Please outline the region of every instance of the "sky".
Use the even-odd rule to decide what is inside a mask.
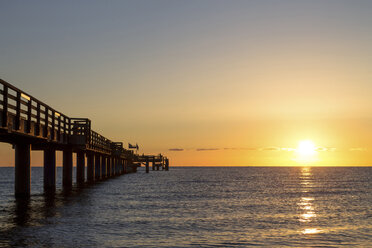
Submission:
[[[311,140],[317,157],[311,161],[311,165],[352,166],[372,166],[372,74],[370,68],[372,61],[372,2],[332,0],[310,1],[295,0],[291,1],[222,1],[218,0],[188,1],[96,1],[92,0],[56,1],[4,1],[0,1],[0,78],[14,85],[70,117],[85,117],[92,120],[92,128],[112,140],[139,144],[141,153],[162,153],[169,157],[172,165],[189,166],[248,166],[283,166],[302,165],[296,158],[296,148],[302,140]],[[9,144],[0,144],[0,166],[13,166],[14,152]],[[42,152],[32,152],[32,166],[42,165]]]

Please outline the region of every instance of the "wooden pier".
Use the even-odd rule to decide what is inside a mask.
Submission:
[[[169,159],[162,155],[137,155],[133,150],[125,149],[122,142],[114,142],[91,129],[91,121],[86,118],[71,118],[56,110],[10,84],[0,79],[0,130],[0,141],[12,144],[15,151],[15,197],[29,197],[31,192],[30,183],[31,174],[30,172],[31,150],[42,150],[44,154],[44,191],[53,192],[56,188],[56,151],[63,151],[63,188],[67,189],[72,187],[73,153],[76,153],[76,183],[80,184],[97,181],[124,174],[136,172],[138,167],[143,163],[146,167],[146,172],[149,173],[149,164],[152,163],[152,170],[169,170]],[[87,159],[87,177],[85,180],[85,167]]]

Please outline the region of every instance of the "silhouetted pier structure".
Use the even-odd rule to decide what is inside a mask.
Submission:
[[[161,169],[164,170],[168,171],[169,169],[169,159],[160,154],[156,156],[152,155],[141,155],[137,156],[137,161],[141,163],[145,164],[146,168],[146,173],[149,173],[149,169],[150,161],[152,164],[152,170],[159,170],[159,168],[163,168]]]
[[[0,142],[12,143],[15,150],[15,197],[28,197],[31,191],[30,187],[31,167],[30,159],[31,150],[42,150],[44,154],[44,189],[49,192],[56,190],[56,151],[63,151],[63,175],[62,186],[67,189],[72,187],[73,163],[73,153],[76,152],[76,182],[80,184],[102,180],[122,174],[136,172],[141,163],[146,164],[146,172],[149,172],[149,163],[152,162],[152,168],[157,170],[161,167],[165,170],[169,170],[169,159],[161,155],[139,155],[130,150],[125,149],[122,142],[114,142],[91,129],[91,121],[86,118],[71,118],[58,111],[10,84],[0,79],[0,107]],[[85,180],[85,165],[87,161],[87,177]]]

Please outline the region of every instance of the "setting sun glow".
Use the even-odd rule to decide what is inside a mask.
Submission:
[[[298,146],[296,149],[295,153],[296,155],[294,160],[300,163],[310,163],[315,162],[318,160],[317,153],[317,148],[314,143],[310,140],[301,140],[300,142],[299,140]]]
[[[304,140],[300,141],[296,150],[300,155],[307,156],[314,155],[316,152],[316,148],[314,143],[310,140]]]

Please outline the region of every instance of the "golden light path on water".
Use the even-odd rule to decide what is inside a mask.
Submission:
[[[299,217],[299,221],[302,223],[307,224],[305,228],[300,231],[301,233],[306,235],[311,234],[323,233],[323,230],[319,228],[313,226],[312,223],[315,219],[317,217],[316,212],[314,205],[314,197],[307,196],[303,196],[297,204],[301,210],[302,212]],[[314,186],[314,184],[312,176],[311,167],[303,167],[301,170],[300,178],[300,182],[302,190],[302,193],[309,193],[309,192]]]

